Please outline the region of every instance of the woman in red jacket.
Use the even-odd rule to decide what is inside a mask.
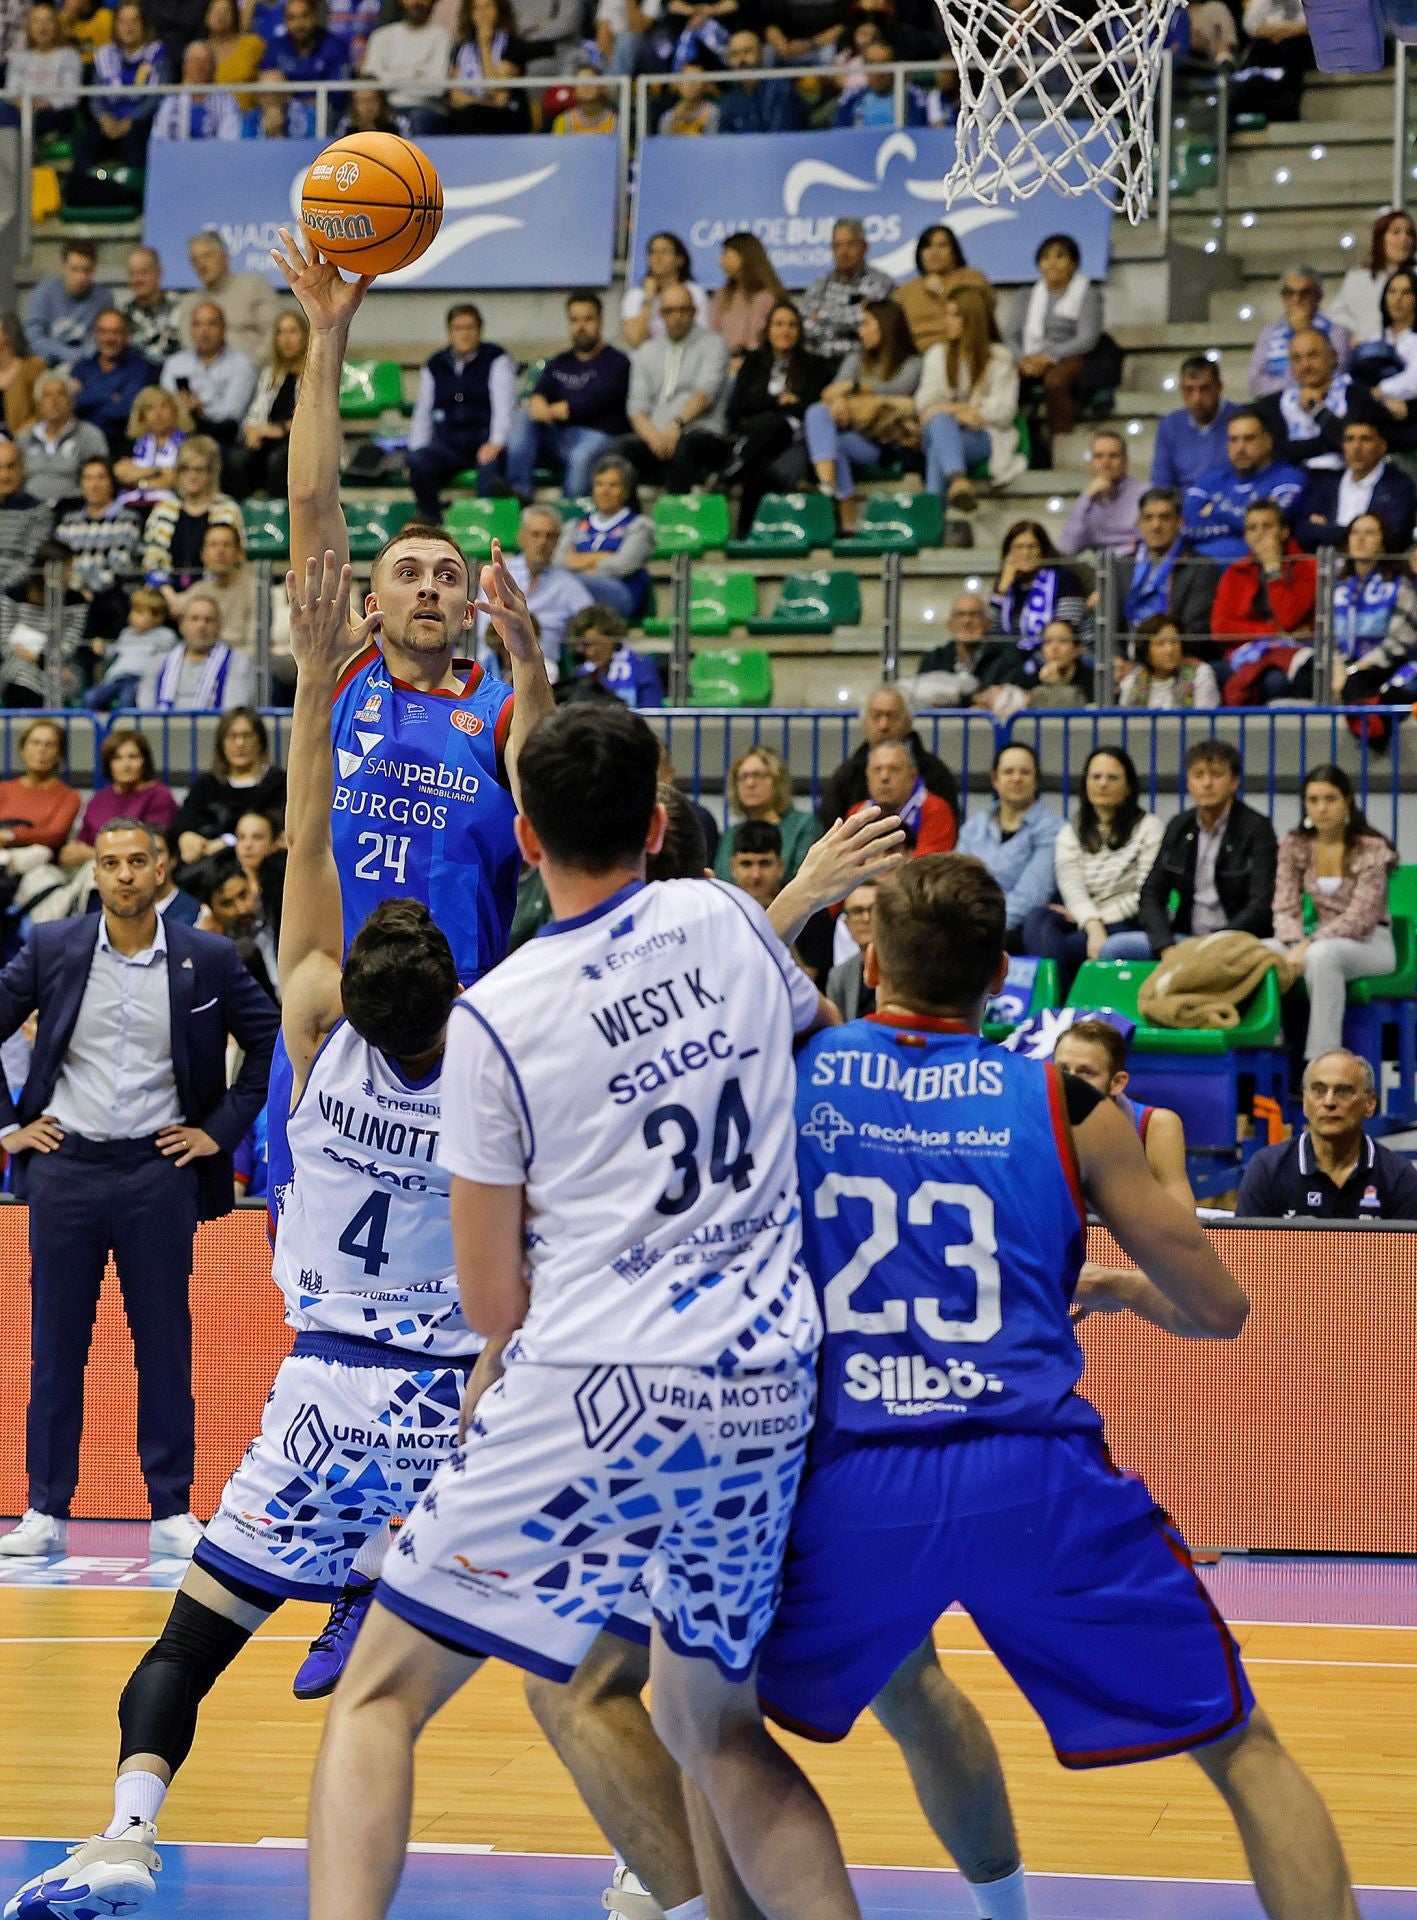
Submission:
[[[1217,638],[1241,643],[1230,647],[1219,671],[1226,706],[1261,705],[1273,699],[1292,696],[1291,674],[1308,658],[1317,590],[1316,560],[1303,554],[1291,537],[1287,517],[1277,502],[1256,501],[1246,512],[1244,526],[1249,555],[1226,568],[1219,582],[1212,612],[1212,631]]]

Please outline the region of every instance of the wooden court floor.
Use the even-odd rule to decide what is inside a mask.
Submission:
[[[86,1835],[107,1817],[116,1744],[116,1699],[127,1676],[167,1614],[171,1595],[156,1590],[0,1588],[0,1829],[10,1834],[62,1839]],[[1417,1888],[1417,1628],[1235,1624],[1257,1696],[1333,1808],[1359,1885]],[[936,1636],[950,1671],[985,1713],[1004,1758],[1027,1863],[1036,1872],[1191,1879],[1244,1877],[1241,1856],[1220,1803],[1190,1761],[1175,1760],[1081,1775],[1058,1768],[1037,1722],[966,1618],[943,1619]],[[282,1609],[229,1671],[205,1705],[193,1753],[168,1801],[161,1824],[165,1840],[246,1842],[305,1834],[306,1794],[324,1710],[294,1701],[289,1682],[322,1612],[294,1603]],[[524,1706],[519,1675],[492,1662],[434,1724],[422,1745],[413,1838],[539,1852],[602,1852],[605,1845]],[[897,1751],[869,1719],[840,1748],[796,1747],[833,1809],[848,1860],[870,1865],[935,1866],[942,1856],[922,1821]]]

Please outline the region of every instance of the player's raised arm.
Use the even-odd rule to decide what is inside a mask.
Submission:
[[[299,1083],[324,1036],[340,1016],[343,933],[341,892],[330,832],[333,791],[331,708],[340,669],[353,642],[363,642],[377,626],[380,616],[372,615],[351,634],[348,617],[352,570],[327,549],[322,562],[307,558],[301,579],[292,569],[287,575],[291,645],[298,671],[288,755],[286,818],[287,857],[279,950],[283,1029]]]
[[[855,887],[867,881],[882,879],[901,865],[906,857],[904,828],[898,816],[883,814],[880,808],[870,803],[838,821],[808,849],[796,875],[783,886],[766,911],[777,937],[790,947],[815,913],[844,899]]]
[[[1122,1305],[1172,1332],[1190,1338],[1232,1338],[1240,1332],[1249,1311],[1242,1289],[1222,1264],[1191,1211],[1159,1185],[1149,1166],[1135,1129],[1111,1100],[1103,1099],[1073,1131],[1084,1194],[1103,1223],[1143,1271],[1134,1275],[1108,1269],[1108,1291],[1094,1300],[1081,1288],[1078,1304],[1090,1309],[1105,1304]]]
[[[339,386],[350,324],[374,276],[346,280],[335,266],[323,258],[308,228],[301,239],[282,227],[279,245],[271,255],[310,324],[310,339],[290,433],[288,494],[291,512],[291,557],[297,568],[311,555],[332,551],[338,566],[349,560],[347,528],[340,499],[340,462],[342,439],[339,411]]]
[[[477,598],[473,603],[474,612],[485,613],[505,645],[511,662],[514,702],[511,730],[506,751],[506,765],[512,796],[520,804],[515,765],[522,745],[542,718],[553,710],[554,702],[541,645],[523,593],[505,563],[500,542],[493,539],[490,562],[481,566]]]

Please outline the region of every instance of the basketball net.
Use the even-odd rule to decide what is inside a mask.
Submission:
[[[994,204],[1007,199],[1026,199],[1048,186],[1073,196],[1094,193],[1136,225],[1146,217],[1152,196],[1155,100],[1167,33],[1181,0],[936,0],[958,72],[960,90],[955,162],[945,180],[945,205],[967,198]]]

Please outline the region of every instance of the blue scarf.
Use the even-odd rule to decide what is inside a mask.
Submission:
[[[231,647],[219,642],[206,657],[193,708],[200,710],[219,709],[233,654]],[[180,644],[168,653],[159,671],[156,687],[155,704],[162,711],[171,711],[176,702],[186,650]]]
[[[635,517],[634,510],[628,505],[606,522],[597,514],[588,515],[578,524],[573,543],[576,551],[616,551],[622,543],[630,523]]]
[[[1020,605],[1017,585],[1013,586],[1002,606],[1001,629],[1005,632],[1015,632],[1020,650],[1026,651],[1038,646],[1044,629],[1056,616],[1056,609],[1060,597],[1058,568],[1046,563],[1032,577],[1026,594]]]
[[[922,777],[918,777],[909,796],[895,811],[908,833],[911,845],[917,839],[927,791]]]
[[[1351,660],[1385,638],[1401,584],[1400,578],[1375,569],[1361,582],[1351,574],[1336,581],[1334,596],[1334,628],[1336,644],[1343,658]]]
[[[1124,612],[1129,627],[1136,628],[1142,620],[1168,612],[1171,575],[1182,545],[1180,536],[1159,560],[1154,560],[1144,542],[1138,546],[1133,581],[1124,604]]]

